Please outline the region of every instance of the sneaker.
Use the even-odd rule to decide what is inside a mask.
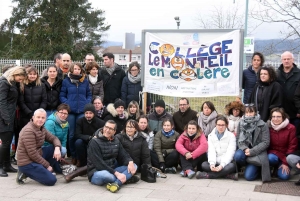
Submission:
[[[172,168],[167,168],[165,169],[165,173],[169,173],[176,174],[176,168],[174,167],[170,167]]]
[[[24,182],[27,178],[27,176],[19,170],[18,170],[17,174],[16,181],[18,184],[24,184]]]
[[[125,182],[125,184],[130,184],[137,183],[140,179],[140,177],[136,175],[133,175],[132,177]]]
[[[205,172],[198,171],[196,174],[196,178],[199,179],[209,179],[209,175]]]
[[[113,193],[117,192],[120,188],[117,183],[108,183],[106,186],[107,190],[108,190]]]
[[[186,177],[186,174],[184,170],[183,169],[180,173],[180,174],[182,177]]]
[[[196,174],[195,171],[188,169],[190,170],[186,170],[186,174],[189,179],[192,179],[195,175]]]
[[[238,179],[238,173],[231,173],[233,174],[229,174],[225,177],[228,179],[231,179],[237,181]]]

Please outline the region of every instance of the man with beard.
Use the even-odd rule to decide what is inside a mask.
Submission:
[[[172,119],[172,115],[171,115],[165,111],[165,104],[164,100],[157,100],[154,105],[155,111],[150,114],[149,113],[148,119],[149,117],[149,126],[151,130],[152,130],[154,134],[162,129],[162,122],[164,118],[168,118]]]
[[[84,117],[79,118],[76,124],[75,139],[76,137],[75,146],[76,154],[78,158],[77,157],[77,162],[76,166],[79,167],[85,166],[87,163],[87,146],[90,140],[92,139],[93,135],[98,129],[103,127],[105,123],[104,121],[100,119],[95,116],[95,108],[93,104],[86,104],[84,110]]]

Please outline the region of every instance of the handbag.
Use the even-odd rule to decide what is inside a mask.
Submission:
[[[142,180],[149,183],[154,183],[156,182],[157,170],[155,169],[151,166],[147,164],[142,164],[141,167],[141,180]]]
[[[254,164],[252,165],[258,166],[262,166],[262,164],[260,158],[257,156],[250,156],[252,157],[247,157],[246,159],[247,163]]]

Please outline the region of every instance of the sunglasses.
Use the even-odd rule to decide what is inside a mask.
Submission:
[[[254,103],[249,103],[251,104],[246,104],[243,106],[247,107],[251,107],[255,106]]]

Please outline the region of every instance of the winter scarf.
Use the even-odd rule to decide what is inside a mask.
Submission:
[[[75,75],[71,73],[68,74],[68,75],[72,83],[78,84],[78,83],[83,81],[83,79],[81,79],[85,77],[81,74],[79,75]]]
[[[128,74],[128,78],[131,83],[137,83],[141,81],[141,73],[140,73],[136,76],[132,76],[129,72]]]
[[[115,67],[115,66],[111,67],[107,67],[105,68],[107,72],[111,75],[112,75],[113,71],[114,73]]]
[[[257,124],[260,119],[260,115],[258,114],[252,117],[247,117],[243,116],[241,119],[240,124],[240,130],[239,137],[238,141],[241,142],[246,142],[246,144],[253,146],[252,142],[253,142],[252,138],[253,138],[252,132],[253,133],[257,126]]]
[[[89,74],[88,76],[89,80],[92,84],[96,84],[98,77],[98,75],[95,76],[95,77]]]
[[[128,136],[130,135],[126,134],[130,140],[130,141],[134,141],[132,140],[137,137],[138,133],[137,131],[133,136]]]
[[[168,138],[174,135],[175,134],[175,130],[172,129],[171,131],[167,132],[165,132],[162,128],[162,131],[161,131],[164,136]]]
[[[208,116],[204,115],[202,111],[200,114],[200,116],[198,122],[198,123],[202,130],[205,134],[207,136],[208,136],[215,126],[214,122],[216,117],[217,117],[217,113],[218,112],[214,111]]]
[[[103,114],[104,110],[105,105],[104,107],[103,105],[102,109],[101,109],[97,111],[96,112],[97,116],[101,118]]]
[[[240,116],[234,117],[236,116],[230,115],[227,117],[229,121],[228,130],[231,132],[236,132],[239,122],[241,118]]]
[[[55,114],[56,121],[59,125],[60,124],[61,127],[64,128],[67,126],[68,126],[68,124],[67,120],[62,120]]]
[[[281,124],[277,125],[273,124],[273,122],[271,121],[266,122],[268,123],[269,127],[271,127],[276,131],[278,131],[284,128],[289,124],[289,120],[286,118]]]

